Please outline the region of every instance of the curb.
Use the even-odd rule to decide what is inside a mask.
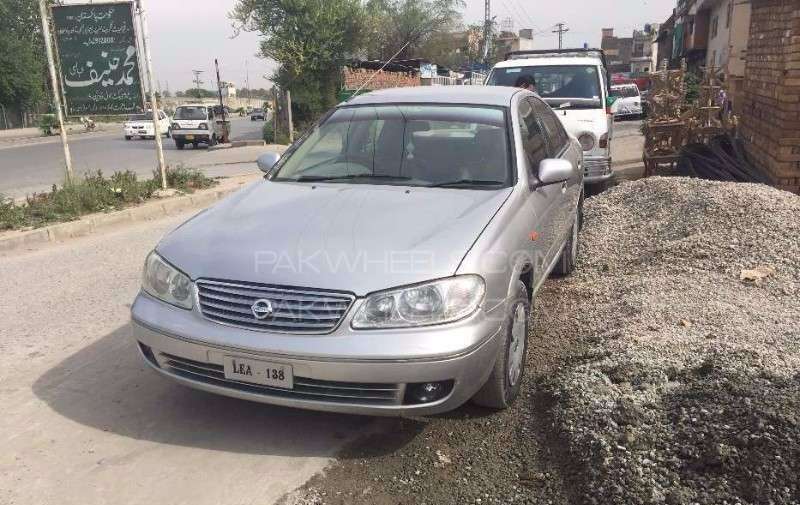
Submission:
[[[21,232],[4,238],[0,238],[0,252],[9,252],[22,249],[31,249],[51,243],[62,242],[66,240],[86,236],[101,230],[105,230],[126,224],[152,220],[172,215],[195,208],[204,208],[240,189],[246,183],[251,181],[245,181],[232,187],[206,190],[187,195],[156,201],[148,202],[140,206],[113,212],[85,216],[75,221],[56,224],[33,230]]]
[[[262,140],[241,140],[237,141],[233,141],[229,143],[225,144],[219,144],[215,146],[208,148],[208,151],[213,151],[229,149],[234,148],[249,147],[256,146],[267,146],[266,142]]]

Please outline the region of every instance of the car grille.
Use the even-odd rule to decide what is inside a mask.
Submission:
[[[346,314],[354,299],[351,294],[281,288],[255,284],[208,281],[198,281],[199,306],[202,314],[207,318],[216,322],[253,330],[299,333],[327,333],[335,329]],[[254,314],[253,305],[260,300],[267,300],[272,309],[272,314],[263,319],[258,319]]]
[[[191,380],[244,392],[277,397],[327,402],[370,405],[399,405],[402,399],[402,387],[397,384],[363,383],[337,382],[294,376],[294,388],[290,390],[240,382],[225,378],[223,365],[200,362],[160,352],[156,365],[174,374]]]
[[[584,163],[585,176],[601,176],[610,173],[610,165],[608,160],[602,159],[591,160],[585,158]]]

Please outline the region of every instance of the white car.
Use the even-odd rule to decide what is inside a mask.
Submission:
[[[124,124],[124,132],[125,140],[130,140],[135,137],[144,138],[155,138],[154,128],[152,116],[152,111],[147,111],[146,113],[133,115],[129,116],[127,120]],[[163,111],[159,111],[159,127],[161,134],[167,138],[171,138],[171,119]]]
[[[613,133],[613,117],[607,107],[609,92],[608,72],[603,51],[598,49],[558,49],[552,50],[527,50],[508,53],[505,60],[495,65],[487,79],[486,85],[519,86],[533,79],[535,83],[535,92],[554,110],[568,132],[579,141],[584,151],[584,163],[585,183],[604,188],[613,176],[611,160],[611,144]]]
[[[196,149],[201,142],[209,147],[216,145],[224,137],[223,125],[215,119],[214,107],[202,104],[186,104],[176,108],[172,124],[172,135],[177,149],[182,150],[188,144],[192,144]]]
[[[640,90],[636,84],[632,83],[611,86],[611,97],[616,99],[611,106],[611,110],[615,118],[640,118],[643,114],[642,100]]]

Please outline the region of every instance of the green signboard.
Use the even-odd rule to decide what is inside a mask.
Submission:
[[[132,2],[53,6],[52,11],[61,69],[61,76],[68,115],[107,115],[141,112],[143,108],[136,35],[134,27]]]

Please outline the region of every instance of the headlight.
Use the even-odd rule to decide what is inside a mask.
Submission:
[[[149,294],[167,303],[186,309],[191,309],[193,305],[192,296],[192,282],[187,276],[167,263],[156,252],[151,252],[146,259],[142,283],[142,289]]]
[[[173,123],[171,127],[174,130],[178,130],[180,129],[180,125],[177,123]]]
[[[590,151],[594,148],[595,144],[595,138],[592,134],[588,133],[583,133],[578,139],[581,146],[584,151]]]
[[[485,284],[482,278],[476,275],[464,275],[423,284],[376,293],[368,297],[361,305],[352,322],[353,329],[368,329],[412,327],[447,323],[456,321],[469,315],[475,311],[483,300],[485,292]]]
[[[208,129],[208,125],[205,123],[200,123],[198,126],[199,129],[203,129],[204,130]]]

